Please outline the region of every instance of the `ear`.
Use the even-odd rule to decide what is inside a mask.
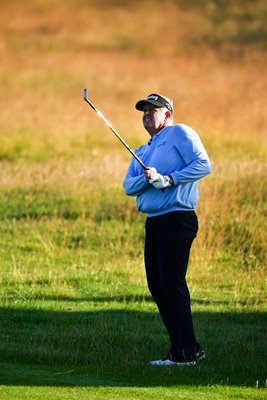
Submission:
[[[172,118],[171,117],[171,112],[167,110],[165,113],[166,119]]]

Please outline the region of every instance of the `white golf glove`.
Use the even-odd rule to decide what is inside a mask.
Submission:
[[[148,180],[150,184],[152,180],[153,182],[156,177],[158,173],[157,172],[156,168],[152,167],[148,169],[150,170],[150,175],[151,176],[149,180],[148,178]]]
[[[167,187],[173,186],[172,185],[172,179],[168,176],[164,176],[158,173],[153,177],[153,178],[149,180],[149,183],[153,185],[156,189],[164,189]]]

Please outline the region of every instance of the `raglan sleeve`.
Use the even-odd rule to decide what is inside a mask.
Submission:
[[[193,182],[199,180],[207,175],[211,173],[212,169],[210,161],[207,153],[204,147],[198,134],[191,128],[185,125],[184,125],[177,141],[176,145],[181,157],[182,157],[185,166],[179,171],[173,171],[171,174],[175,185],[180,183],[184,183]]]
[[[141,194],[150,186],[143,173],[142,169],[137,162],[133,156],[125,177],[123,183],[123,187],[126,194],[126,195],[131,196],[137,196]],[[138,154],[137,150],[135,154]]]

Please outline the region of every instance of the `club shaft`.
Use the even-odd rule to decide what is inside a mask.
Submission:
[[[85,88],[83,93],[83,97],[84,99],[91,107],[97,114],[105,123],[120,141],[126,148],[131,154],[138,162],[142,167],[145,170],[149,168],[142,162],[142,161],[134,152],[122,138],[116,131],[112,126],[111,124],[104,116],[93,104],[87,97],[87,89]]]

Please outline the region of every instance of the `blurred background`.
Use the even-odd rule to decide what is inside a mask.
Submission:
[[[148,139],[141,122],[141,114],[134,109],[135,102],[152,92],[158,92],[172,98],[175,104],[175,121],[191,125],[200,135],[213,163],[213,174],[201,183],[200,220],[206,229],[198,244],[207,248],[210,254],[219,249],[241,253],[241,262],[262,265],[265,239],[265,228],[261,228],[262,215],[265,205],[265,190],[267,119],[266,114],[267,92],[267,3],[263,0],[160,0],[127,1],[113,0],[56,0],[0,0],[0,49],[1,53],[0,74],[1,87],[0,96],[1,117],[0,134],[0,182],[1,186],[0,217],[7,218],[58,216],[87,217],[101,214],[105,217],[136,218],[134,199],[125,199],[121,184],[131,157],[110,131],[82,99],[83,88],[88,87],[88,97],[102,112],[131,147],[135,148]]]
[[[121,399],[121,375],[128,373],[130,385],[161,385],[165,395],[165,385],[180,384],[179,391],[188,383],[194,384],[194,391],[207,384],[207,396],[213,396],[209,386],[225,385],[228,397],[230,385],[266,387],[266,328],[266,263],[267,57],[267,2],[262,0],[35,0],[0,0],[0,228],[1,342],[2,378],[6,382],[43,382],[48,372],[25,369],[16,363],[46,363],[53,367],[67,363],[89,365],[96,380],[69,378],[71,382],[100,385],[101,367],[108,371],[104,386],[117,383]],[[154,371],[142,368],[152,354],[161,354],[166,336],[148,292],[143,265],[144,217],[136,210],[134,198],[125,197],[122,184],[131,156],[109,129],[83,99],[84,86],[88,89],[89,98],[133,149],[150,139],[141,122],[142,113],[135,110],[135,102],[153,92],[158,92],[175,100],[175,122],[190,125],[198,132],[211,159],[214,172],[200,182],[200,201],[198,207],[200,230],[192,248],[188,278],[197,330],[209,356],[207,363],[191,372]],[[59,382],[52,373],[52,385]]]

